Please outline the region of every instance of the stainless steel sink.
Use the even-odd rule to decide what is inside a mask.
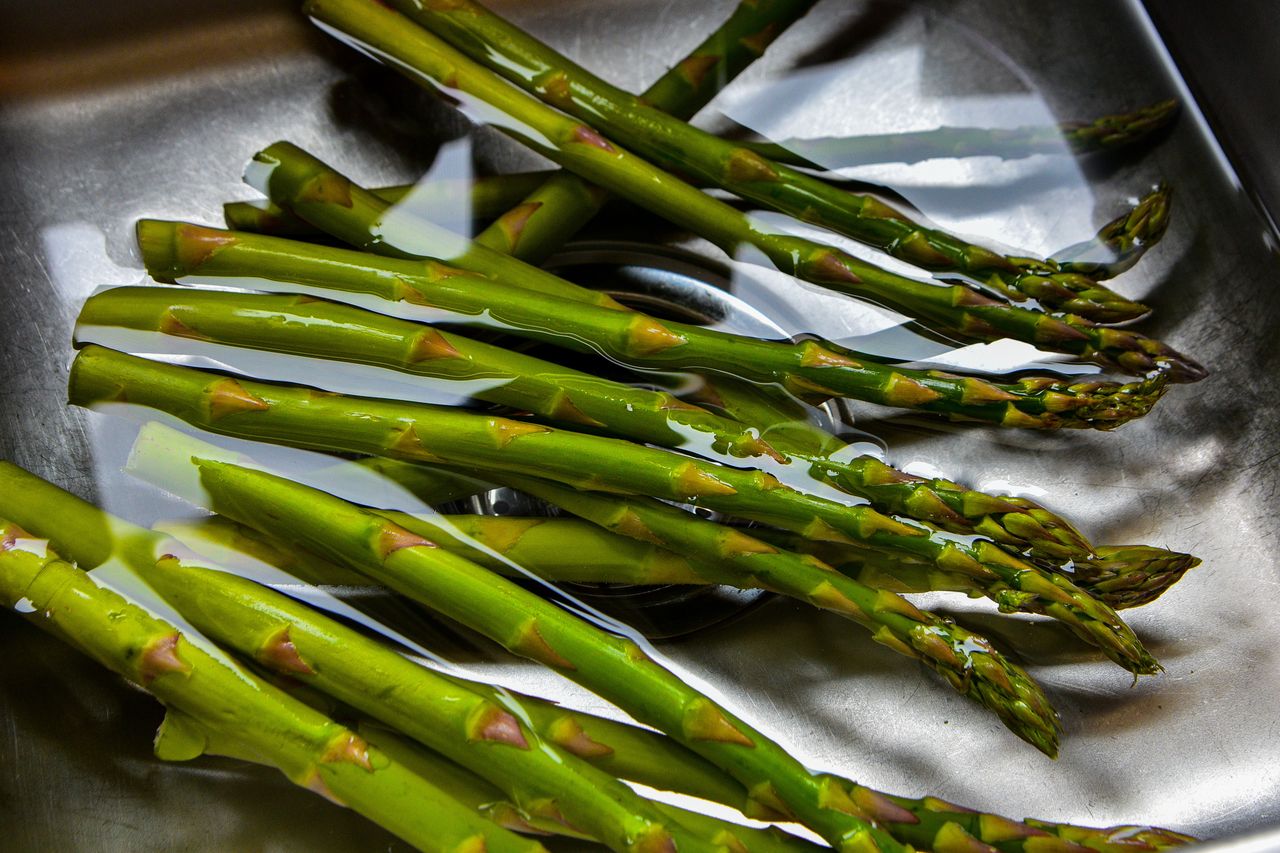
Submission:
[[[1280,824],[1280,572],[1275,505],[1280,479],[1277,439],[1280,303],[1274,240],[1194,103],[1188,103],[1175,127],[1151,147],[1122,156],[952,160],[862,168],[854,176],[890,185],[938,223],[1044,254],[1080,240],[1160,179],[1176,187],[1170,235],[1116,286],[1157,308],[1145,328],[1204,361],[1214,374],[1201,384],[1175,388],[1150,417],[1111,433],[1040,435],[948,426],[855,406],[856,427],[883,439],[894,462],[1032,496],[1078,520],[1099,543],[1145,542],[1197,553],[1205,562],[1158,602],[1128,615],[1167,670],[1136,684],[1050,623],[1000,617],[984,605],[932,596],[931,605],[1016,648],[1061,710],[1067,729],[1062,758],[1051,763],[923,671],[915,674],[843,621],[782,600],[658,647],[669,659],[808,762],[893,792],[934,795],[993,811],[1091,824],[1152,823],[1215,839]],[[124,436],[109,418],[64,406],[72,319],[93,287],[141,277],[131,246],[131,223],[142,215],[219,223],[222,200],[252,196],[238,178],[248,156],[274,139],[291,138],[369,185],[412,181],[428,170],[442,141],[467,138],[478,167],[502,172],[539,162],[488,129],[473,131],[449,108],[312,29],[290,4],[215,0],[204,4],[63,2],[57,5],[0,3],[0,227],[0,295],[0,455],[142,523],[174,511],[172,501],[120,475]],[[912,3],[825,0],[699,119],[715,128],[737,121],[796,136],[885,132],[969,121],[997,125],[1091,117],[1189,93],[1138,3],[1005,4],[994,0],[928,0]],[[149,751],[160,706],[58,641],[0,613],[0,848],[15,851],[234,850],[299,851],[407,849],[391,836],[264,769],[220,758],[165,765]],[[498,9],[615,82],[640,89],[717,25],[733,4],[612,0],[504,3]],[[768,278],[732,274],[735,295],[772,312],[785,303],[788,333],[814,332],[866,343],[890,324],[882,314]],[[450,652],[471,668],[530,691],[605,712],[604,703],[541,671],[460,641]],[[646,242],[661,232],[639,217],[605,217],[584,238]],[[662,237],[719,265],[728,261],[699,240]]]

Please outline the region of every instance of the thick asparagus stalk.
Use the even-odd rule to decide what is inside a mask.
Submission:
[[[293,781],[352,808],[422,850],[444,853],[477,849],[531,853],[545,849],[484,820],[441,789],[398,764],[355,734],[251,675],[216,658],[191,643],[173,626],[153,617],[50,552],[43,555],[21,549],[23,533],[8,523],[0,523],[0,602],[29,614],[32,621],[68,640],[100,662],[153,694],[170,709],[156,742],[157,755],[173,760],[191,759],[207,751],[248,757],[277,767]]]
[[[393,0],[394,7],[491,70],[617,140],[627,140],[630,149],[666,168],[676,170],[801,219],[814,222],[884,250],[917,266],[974,276],[1016,300],[1035,299],[1038,303],[1076,314],[1088,329],[1087,318],[1107,322],[1132,319],[1149,311],[1087,277],[1059,272],[1051,261],[1005,256],[934,228],[928,228],[870,196],[854,194],[694,127],[645,104],[642,100],[602,80],[471,0],[464,0],[447,8],[403,0]]]
[[[1067,121],[1054,126],[1030,126],[1002,129],[962,127],[941,127],[931,130],[837,138],[812,138],[760,143],[742,142],[738,144],[773,161],[793,166],[821,169],[890,162],[913,163],[936,158],[958,158],[984,156],[1017,159],[1039,154],[1057,154],[1066,148],[1078,155],[1117,150],[1140,143],[1168,125],[1178,113],[1178,101],[1167,99],[1130,112],[1103,116],[1091,121]]]
[[[766,229],[756,220],[678,180],[621,149],[585,125],[568,118],[504,84],[495,75],[374,0],[314,0],[305,7],[321,23],[364,45],[370,53],[388,59],[423,85],[439,85],[467,101],[478,100],[508,117],[500,129],[596,184],[651,209],[732,253],[753,245],[777,268],[812,282],[882,303],[966,339],[989,340],[1012,337],[1139,374],[1161,367],[1175,380],[1195,380],[1205,375],[1202,368],[1161,343],[1129,331],[1097,327],[1085,319],[1066,314],[1062,319],[993,300],[961,285],[939,286],[895,275],[821,243]]]
[[[416,404],[358,398],[232,379],[172,365],[159,364],[91,345],[80,352],[71,370],[70,399],[81,406],[125,401],[162,410],[208,430],[241,437],[324,450],[367,453],[412,461],[428,461],[538,476],[589,490],[619,491],[691,503],[784,527],[816,539],[862,542],[926,559],[947,570],[970,572],[997,599],[1012,589],[1029,595],[1051,615],[1135,674],[1156,672],[1159,666],[1113,610],[1088,596],[1066,579],[1019,560],[985,539],[969,544],[943,540],[926,529],[889,518],[866,506],[848,506],[786,486],[762,471],[746,471],[614,439],[561,431],[529,423]]]
[[[488,223],[502,215],[550,177],[550,172],[536,171],[477,177],[465,187],[450,183],[437,183],[400,185],[380,188],[374,191],[379,197],[391,205],[400,202],[413,192],[416,203],[445,205],[453,202],[456,194],[467,194],[473,219]],[[299,238],[315,238],[323,233],[291,212],[269,202],[243,201],[223,204],[224,217],[229,229]],[[419,193],[429,195],[425,199]]]
[[[1172,190],[1167,184],[1161,184],[1141,199],[1134,208],[1103,226],[1092,240],[1068,248],[1056,253],[1055,258],[1064,270],[1100,279],[1114,277],[1132,267],[1148,249],[1162,238],[1168,227]]]
[[[738,5],[726,22],[640,96],[650,106],[683,119],[690,118],[748,65],[782,32],[813,5],[814,0],[746,0]],[[524,199],[521,203],[476,236],[477,242],[535,264],[554,252],[596,214],[605,201],[604,194],[571,173],[562,171]]]
[[[145,219],[138,223],[138,243],[150,274],[173,281],[194,277],[261,277],[283,285],[331,294],[367,294],[389,302],[406,302],[404,310],[387,305],[387,313],[411,313],[425,305],[459,314],[490,318],[512,333],[610,357],[621,363],[642,368],[714,370],[761,383],[777,383],[809,398],[844,396],[895,406],[905,406],[953,417],[1027,428],[1078,427],[1109,428],[1146,413],[1165,391],[1164,374],[1129,385],[1090,380],[1071,382],[1036,376],[1000,383],[938,372],[892,367],[814,340],[796,344],[765,341],[657,319],[640,313],[556,297],[547,293],[548,279],[564,289],[577,287],[498,253],[491,256],[515,267],[503,273],[538,272],[536,285],[514,288],[440,262],[374,257],[364,253],[264,236]]]

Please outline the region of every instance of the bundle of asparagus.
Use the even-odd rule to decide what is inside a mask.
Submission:
[[[591,837],[618,851],[721,850],[800,851],[809,845],[788,836],[755,831],[642,800],[590,762],[608,757],[618,774],[729,802],[754,816],[800,820],[841,850],[965,849],[1088,850],[1164,849],[1187,840],[1174,832],[1143,827],[1088,828],[1040,821],[1019,822],[962,809],[938,800],[893,797],[832,776],[811,774],[772,742],[661,667],[632,641],[600,630],[384,517],[252,467],[173,453],[153,443],[140,465],[178,489],[194,474],[209,505],[236,520],[287,535],[280,546],[259,540],[254,554],[308,547],[476,628],[515,652],[555,667],[673,737],[684,749],[650,734],[434,672],[259,584],[167,554],[168,537],[127,525],[11,465],[0,464],[0,517],[21,519],[0,529],[0,586],[10,607],[47,616],[42,623],[157,694],[171,709],[156,747],[161,758],[184,759],[210,749],[278,765],[300,781],[357,806],[424,850],[506,849],[515,844],[505,832],[482,828],[447,794],[419,804],[414,791],[367,806],[380,784],[423,764],[439,775],[443,759],[377,734],[372,742],[391,745],[384,753],[232,665],[205,636],[265,668],[331,695],[468,769],[442,765],[463,796],[488,783],[512,799],[482,810],[490,819],[522,831],[554,830]],[[87,571],[115,562],[135,572],[193,627],[185,633],[152,618],[54,555],[68,553]],[[295,757],[240,729],[239,711],[279,720],[291,744],[307,723],[320,729],[321,752]],[[310,571],[332,576],[344,570],[304,555]],[[237,676],[257,690],[255,703],[239,699]],[[224,455],[204,444],[178,441],[181,448]],[[422,835],[422,821],[434,821],[443,835]],[[341,773],[343,762],[360,764],[362,772]]]
[[[839,851],[1161,850],[1189,839],[1149,827],[1091,828],[982,814],[929,797],[907,799],[806,769],[782,747],[663,666],[638,637],[579,618],[552,583],[721,585],[771,591],[854,621],[885,646],[933,671],[1045,754],[1057,755],[1061,724],[1047,694],[994,643],[903,598],[903,592],[954,591],[1055,620],[1137,677],[1161,668],[1116,610],[1153,602],[1199,560],[1148,545],[1095,546],[1076,524],[1033,501],[903,472],[813,423],[810,405],[838,397],[1011,429],[1115,428],[1147,414],[1173,383],[1199,380],[1205,370],[1166,344],[1114,325],[1149,312],[1100,282],[1129,268],[1164,235],[1171,196],[1163,185],[1086,242],[1044,259],[1003,254],[925,225],[821,172],[829,150],[900,159],[979,152],[1021,157],[1047,145],[1045,129],[820,141],[803,156],[778,143],[730,143],[685,123],[814,1],[745,0],[721,28],[639,97],[612,87],[471,1],[308,0],[304,9],[324,28],[460,102],[566,170],[487,178],[466,189],[481,230],[472,242],[396,207],[419,187],[364,188],[296,146],[280,141],[255,154],[245,178],[266,196],[265,204],[228,203],[227,229],[143,219],[136,238],[149,274],[176,286],[112,287],[83,304],[69,391],[72,404],[141,406],[207,432],[345,457],[434,506],[497,487],[516,489],[566,514],[555,519],[411,514],[396,506],[361,506],[154,423],[144,427],[130,470],[216,513],[204,521],[136,528],[0,462],[0,598],[152,692],[169,708],[156,755],[177,760],[212,751],[262,762],[379,822],[422,850],[542,850],[506,830],[591,839],[617,851],[800,851],[815,846],[783,832],[744,827],[647,799],[620,779],[727,804],[756,819],[800,823]],[[820,339],[764,340],[652,316],[537,267],[595,216],[612,193],[718,245],[825,288],[892,308],[955,341],[1018,340],[1128,374],[1130,380],[1035,375],[1013,378],[913,368]],[[262,565],[318,588],[376,585],[425,606],[586,687],[657,732],[575,712],[430,668],[250,579]],[[779,230],[685,179],[864,242],[937,277],[930,282],[888,271],[830,245]],[[407,400],[341,387],[321,368],[305,387],[235,368],[246,351],[395,377]],[[1059,129],[1076,152],[1133,144],[1172,119],[1173,103]],[[697,375],[697,394],[687,397],[600,375],[595,355],[634,370]],[[98,581],[99,566],[136,575],[173,610],[160,620]],[[581,370],[459,332],[462,324],[567,351]],[[212,358],[220,373],[120,352]],[[436,387],[492,409],[423,404]]]

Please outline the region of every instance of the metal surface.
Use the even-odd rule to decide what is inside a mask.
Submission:
[[[1255,213],[1224,173],[1217,147],[1190,110],[1161,144],[1139,156],[1097,160],[951,161],[860,170],[859,177],[891,183],[938,222],[1042,253],[1076,242],[1153,182],[1169,178],[1177,190],[1173,227],[1164,243],[1118,285],[1157,308],[1148,327],[1215,371],[1200,385],[1176,389],[1149,418],[1111,434],[1037,435],[948,427],[859,407],[859,426],[887,440],[892,460],[992,488],[1020,490],[1079,520],[1100,543],[1148,542],[1197,553],[1206,562],[1160,601],[1129,616],[1167,671],[1138,683],[1082,648],[1055,625],[997,617],[981,604],[934,600],[995,639],[1012,639],[1062,712],[1067,729],[1062,759],[1050,763],[936,680],[911,672],[848,623],[786,601],[774,601],[749,619],[661,647],[670,659],[808,762],[892,791],[933,794],[986,809],[1096,824],[1141,820],[1215,838],[1280,823],[1280,806],[1277,528],[1277,262]],[[140,214],[217,222],[222,199],[248,196],[237,181],[244,160],[263,144],[288,136],[372,185],[413,179],[427,169],[438,141],[466,130],[449,110],[309,30],[289,5],[214,1],[194,15],[169,3],[2,5],[0,28],[7,40],[0,108],[0,176],[4,310],[0,324],[0,455],[144,522],[157,510],[154,496],[113,474],[118,449],[103,420],[63,406],[70,325],[80,300],[96,285],[134,279],[128,229]],[[782,125],[796,136],[926,128],[938,123],[1021,124],[1036,116],[1087,117],[1160,99],[1180,88],[1135,8],[1099,0],[1062,4],[1008,4],[990,0],[874,5],[828,1],[786,35],[716,106],[745,122]],[[149,755],[158,706],[68,648],[14,618],[0,618],[0,812],[5,850],[404,850],[385,833],[262,770],[221,759],[168,767]],[[716,25],[732,3],[577,2],[499,4],[510,16],[619,84],[641,87]],[[810,331],[889,344],[884,316],[791,284],[734,276],[735,292],[771,313],[781,300]],[[520,688],[604,711],[603,703],[520,663],[466,662]],[[474,135],[474,155],[486,167],[505,170],[534,161],[484,130]],[[814,69],[847,58],[839,75],[803,77],[794,90],[752,88],[801,64]],[[614,218],[596,233],[634,238],[637,222]]]

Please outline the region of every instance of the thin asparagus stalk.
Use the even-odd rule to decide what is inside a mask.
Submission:
[[[1071,566],[1070,576],[1076,584],[1116,609],[1140,606],[1155,599],[1201,562],[1195,556],[1144,545],[1094,547],[1069,521],[1026,498],[976,492],[948,480],[916,477],[889,467],[872,456],[861,456],[833,471],[831,482],[868,499],[880,511],[920,519],[949,532],[983,534],[1014,554],[1021,555],[1049,569],[1059,569],[1064,562]],[[848,445],[842,440],[810,423],[798,401],[759,394],[758,387],[727,376],[704,381],[697,395],[737,419],[760,427],[760,436],[773,446],[803,458],[803,453],[839,457]],[[900,591],[974,590],[972,581],[947,580],[943,586],[938,580],[917,582]],[[851,553],[840,558],[841,569],[861,564],[862,556]],[[784,547],[808,553],[806,543],[793,540]]]
[[[99,586],[93,578],[49,552],[43,555],[21,549],[22,532],[7,522],[0,522],[0,601],[77,646],[104,665],[152,693],[170,710],[155,742],[158,756],[170,760],[186,760],[207,752],[245,756],[277,767],[292,781],[350,807],[424,851],[444,853],[480,849],[528,853],[545,850],[540,844],[523,839],[481,818],[438,787],[401,766],[354,733],[244,671],[215,658],[187,640],[175,627],[152,617],[116,592]]]
[[[1055,258],[1063,270],[1101,279],[1115,277],[1135,265],[1145,252],[1162,238],[1167,229],[1173,190],[1166,184],[1161,184],[1141,199],[1134,208],[1103,226],[1092,240],[1068,248],[1056,253]]]
[[[149,287],[121,287],[97,293],[85,302],[78,319],[78,337],[102,327],[153,331],[222,344],[375,365],[423,376],[451,380],[489,379],[493,383],[474,390],[475,398],[536,414],[568,426],[700,453],[757,459],[762,464],[804,464],[812,476],[868,500],[879,510],[922,520],[956,533],[983,533],[1010,550],[1057,562],[1094,559],[1092,547],[1070,524],[1029,501],[984,494],[944,480],[928,480],[901,472],[867,455],[849,458],[844,441],[807,425],[800,435],[791,423],[770,423],[777,417],[757,406],[758,387],[730,379],[703,386],[735,419],[724,418],[663,393],[634,388],[426,326],[308,297]],[[702,435],[708,447],[690,446],[690,430]]]
[[[1035,299],[1040,304],[1079,315],[1081,330],[1090,328],[1089,320],[1108,322],[1131,319],[1149,312],[1147,308],[1123,297],[1085,276],[1059,272],[1051,261],[1005,256],[940,230],[923,226],[876,199],[838,188],[788,166],[767,159],[749,149],[697,129],[644,103],[641,99],[603,81],[472,0],[461,0],[447,8],[405,0],[392,0],[395,8],[488,69],[595,127],[614,140],[627,140],[630,149],[666,168],[673,169],[798,218],[828,227],[921,267],[973,276],[1017,300]]]
[[[425,405],[358,398],[232,379],[181,367],[148,361],[91,345],[80,351],[71,369],[70,400],[80,406],[121,401],[156,408],[213,432],[322,450],[368,453],[411,461],[429,461],[543,477],[588,490],[620,491],[691,503],[794,530],[816,539],[863,542],[927,559],[947,570],[971,572],[996,599],[1011,589],[1032,595],[1045,611],[1134,673],[1154,673],[1159,666],[1113,610],[1093,599],[1061,575],[1053,575],[1008,554],[990,541],[949,542],[923,528],[891,519],[866,506],[847,506],[793,489],[761,471],[745,471],[615,439],[561,431],[540,425]]]
[[[643,93],[640,97],[654,108],[683,119],[691,118],[721,89],[764,52],[765,48],[813,5],[814,0],[746,0],[739,4],[726,22]],[[556,251],[598,212],[605,200],[604,194],[570,172],[560,172],[475,237],[478,243],[536,264]]]
[[[461,190],[456,184],[442,183],[413,184],[384,187],[374,190],[375,194],[389,204],[399,203],[412,193],[432,194],[430,198],[415,198],[416,202],[444,205],[455,202],[454,192],[464,193],[468,196],[472,219],[488,223],[502,215],[545,181],[552,173],[543,171],[477,177]],[[242,201],[223,204],[224,217],[229,229],[299,238],[314,238],[324,233],[296,215],[269,202]]]
[[[851,786],[850,796],[859,803],[876,802],[884,796],[904,812],[881,815],[895,834],[922,849],[945,849],[944,843],[959,844],[967,840],[966,834],[1009,853],[1042,853],[1048,846],[1048,835],[1072,840],[1064,852],[1089,849],[1107,853],[1130,853],[1139,842],[1153,849],[1166,849],[1191,841],[1189,837],[1156,828],[1123,826],[1099,829],[1035,820],[1035,827],[989,814],[983,814],[930,797],[911,799]],[[562,709],[522,696],[523,703],[534,713],[541,709],[551,716],[545,724],[535,721],[540,729],[555,730],[548,738],[599,763],[605,748],[614,750],[615,766],[645,766],[644,773],[657,776],[655,787],[681,791],[740,808],[747,791],[727,775],[721,781],[685,790],[687,780],[708,774],[691,751],[671,748],[667,739],[649,730]],[[0,513],[17,511],[20,522],[33,528],[48,522],[57,501],[75,500],[66,493],[8,463],[0,462],[0,502]],[[62,513],[58,532],[65,527],[76,534],[75,545],[86,564],[95,565],[109,556],[114,543],[102,517]],[[625,776],[649,784],[649,776]],[[297,547],[301,552],[312,546],[305,543]],[[165,464],[172,469],[172,457]]]
[[[138,222],[138,241],[147,270],[156,278],[174,280],[195,277],[259,277],[328,294],[367,294],[385,300],[492,319],[512,333],[607,357],[640,368],[713,370],[764,383],[777,383],[809,398],[843,396],[1020,428],[1089,427],[1107,429],[1146,413],[1166,390],[1164,375],[1125,385],[1094,380],[1071,382],[1036,376],[1000,383],[938,372],[892,367],[817,341],[794,343],[769,342],[655,318],[602,304],[593,305],[548,294],[552,281],[565,291],[576,286],[495,252],[490,258],[515,267],[503,271],[520,277],[518,289],[437,261],[372,257],[365,253],[264,236],[146,219]],[[537,271],[537,281],[520,273]],[[333,205],[335,211],[356,209]]]
[[[796,167],[821,169],[890,162],[913,163],[930,159],[992,156],[1012,160],[1039,154],[1057,154],[1065,148],[1078,155],[1117,150],[1140,143],[1168,125],[1178,113],[1178,101],[1167,99],[1130,112],[1107,115],[1091,121],[1067,121],[1054,126],[1030,126],[1002,129],[962,127],[941,127],[931,130],[837,138],[817,138],[786,140],[778,142],[742,142],[737,144],[776,162]]]
[[[1090,560],[1096,557],[1094,546],[1068,521],[1025,498],[986,494],[940,478],[923,478],[899,471],[868,455],[863,454],[833,473],[832,480],[869,500],[881,511],[922,519],[951,532],[985,535],[1010,550],[1054,564],[1069,560]],[[738,420],[761,425],[761,438],[789,450],[797,446],[822,457],[848,457],[846,442],[806,422],[798,424],[766,400],[762,400],[751,385],[732,378],[718,377],[703,384],[701,393]]]
[[[501,130],[590,181],[650,209],[733,253],[749,245],[757,248],[776,268],[814,283],[882,303],[966,339],[991,340],[1012,337],[1134,373],[1144,374],[1159,367],[1177,382],[1202,378],[1204,369],[1159,342],[1128,331],[1100,327],[1070,314],[1060,318],[990,299],[963,285],[934,285],[890,273],[823,244],[764,228],[760,222],[676,179],[613,144],[592,129],[507,86],[493,74],[375,0],[312,0],[305,7],[318,22],[362,44],[368,52],[386,59],[424,85],[441,86],[465,101],[481,101],[504,116]]]

